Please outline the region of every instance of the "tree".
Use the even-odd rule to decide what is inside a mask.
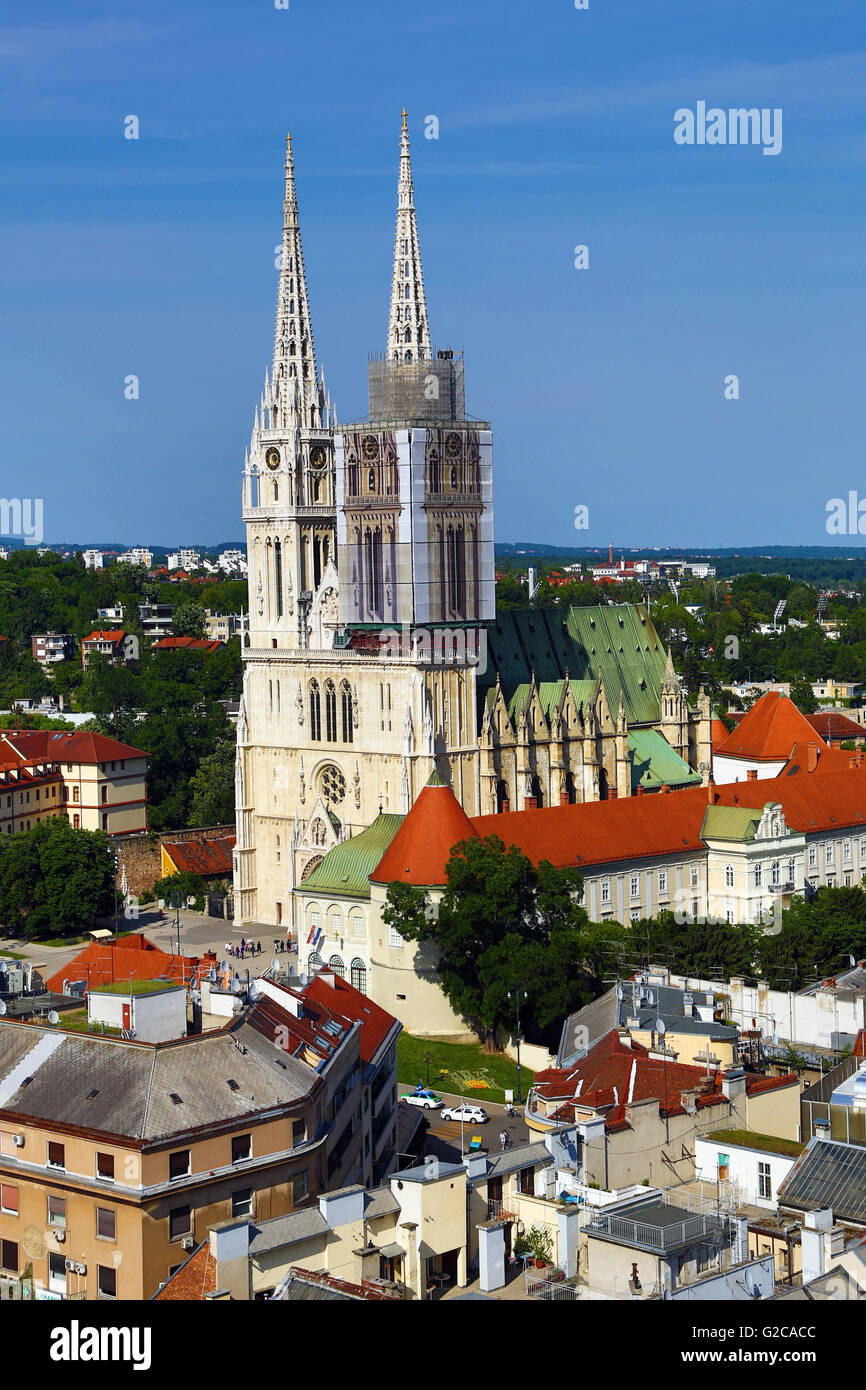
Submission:
[[[31,937],[74,934],[92,925],[94,920],[112,912],[114,897],[114,861],[107,837],[102,833],[73,829],[65,817],[59,816],[39,823],[32,830],[4,838],[0,843],[0,919],[13,934],[27,933]]]
[[[457,1014],[470,1020],[490,1048],[497,1029],[513,1031],[516,1010],[508,991],[520,982],[528,995],[521,1007],[521,1026],[528,1034],[557,1032],[565,1016],[593,996],[584,972],[586,913],[580,905],[583,889],[582,875],[572,868],[557,869],[545,861],[536,867],[516,846],[506,847],[496,836],[483,840],[467,840],[453,848],[446,870],[447,884],[436,911],[423,889],[397,882],[389,885],[382,919],[405,938],[428,948],[444,993]]]
[[[204,755],[197,770],[191,779],[190,788],[192,795],[189,813],[190,824],[196,826],[224,825],[233,821],[235,806],[235,745],[233,741],[225,740],[219,744],[213,753]]]
[[[204,637],[206,617],[204,608],[200,604],[190,601],[178,603],[174,609],[172,620],[172,631],[175,636],[187,636],[200,639]]]
[[[800,679],[793,682],[791,686],[791,700],[803,714],[811,714],[816,712],[818,708],[818,702],[810,682],[804,679]]]

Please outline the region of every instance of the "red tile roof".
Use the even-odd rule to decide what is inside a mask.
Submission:
[[[210,1251],[210,1238],[206,1238],[154,1296],[152,1301],[197,1301],[205,1299],[207,1295],[216,1291],[217,1264]]]
[[[81,640],[84,643],[92,643],[102,641],[108,641],[115,645],[119,644],[125,638],[125,632],[122,630],[95,630]]]
[[[360,1048],[362,1060],[366,1063],[372,1061],[398,1020],[340,977],[333,974],[334,983],[333,987],[319,975],[313,977],[301,992],[306,999],[321,1003],[351,1020],[361,1022]]]
[[[395,880],[421,886],[437,886],[446,884],[446,865],[453,846],[464,839],[477,837],[478,833],[448,786],[441,783],[437,785],[429,784],[423,788],[370,878],[372,882],[387,883]]]
[[[862,741],[866,736],[866,727],[856,722],[840,711],[823,711],[805,716],[814,731],[827,743],[853,740]]]
[[[107,761],[148,757],[148,753],[101,734],[83,731],[68,732],[45,730],[30,730],[0,729],[0,757],[12,743],[24,761],[57,761],[96,765]]]
[[[120,938],[116,944],[111,940],[91,943],[46,981],[46,987],[50,992],[62,993],[64,981],[86,980],[89,987],[95,987],[122,980],[148,980],[165,978],[179,983],[187,982],[192,974],[199,975],[218,960],[214,953],[206,953],[202,956],[179,956],[164,952],[139,932]]]
[[[711,739],[713,750],[717,751],[720,746],[728,739],[729,735],[728,729],[720,719],[714,718],[711,724]]]
[[[166,637],[152,643],[150,650],[174,650],[178,649],[195,650],[201,650],[210,653],[222,647],[223,643],[219,640],[199,639],[187,636],[179,636],[175,637]]]
[[[658,1099],[660,1116],[686,1114],[681,1098],[682,1091],[694,1091],[696,1108],[701,1109],[728,1103],[722,1089],[722,1074],[714,1071],[708,1078],[703,1067],[651,1058],[648,1049],[634,1041],[621,1040],[616,1030],[611,1030],[573,1067],[548,1069],[535,1074],[533,1091],[549,1102],[562,1102],[555,1112],[558,1118],[572,1119],[576,1110],[585,1109],[604,1112],[605,1128],[614,1132],[630,1128],[627,1106],[632,1103]],[[795,1074],[777,1077],[746,1076],[747,1096],[799,1084]]]
[[[194,873],[204,878],[230,874],[233,866],[232,853],[236,839],[235,834],[199,841],[173,841],[164,839],[160,842],[178,871]]]
[[[790,698],[771,691],[760,697],[724,742],[714,749],[716,756],[748,759],[753,761],[787,759],[795,743],[815,741],[815,730]]]

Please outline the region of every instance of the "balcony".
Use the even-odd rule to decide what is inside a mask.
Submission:
[[[593,1210],[585,1228],[588,1234],[593,1234],[661,1256],[708,1241],[718,1242],[726,1234],[726,1222],[716,1215],[691,1213],[682,1208],[660,1202],[652,1202],[632,1209],[632,1214],[616,1214],[603,1210]]]
[[[767,886],[767,892],[779,894],[789,894],[796,891],[796,886],[794,882],[790,880],[783,883],[769,883]]]

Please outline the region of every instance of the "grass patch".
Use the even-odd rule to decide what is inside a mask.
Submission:
[[[504,1089],[517,1090],[517,1063],[502,1054],[488,1054],[477,1044],[448,1043],[418,1038],[403,1031],[397,1040],[397,1062],[400,1089],[414,1089],[419,1079],[426,1084],[427,1073],[426,1052],[430,1054],[429,1073],[431,1089],[462,1095],[471,1100],[504,1103]],[[521,1063],[521,1088],[524,1099],[534,1074]],[[467,1084],[474,1080],[485,1084],[476,1086]]]
[[[704,1137],[720,1143],[729,1144],[734,1147],[744,1147],[796,1158],[805,1150],[806,1144],[799,1141],[737,1129],[723,1129],[708,1133]]]
[[[156,979],[135,979],[131,981],[127,979],[91,987],[91,993],[138,996],[159,993],[180,988],[179,983]]]
[[[62,1013],[60,1017],[60,1024],[56,1026],[61,1030],[96,1035],[103,1035],[120,1036],[121,1030],[113,1026],[96,1023],[90,1024],[88,1020],[88,1012],[86,1008],[79,1010],[74,1010]]]
[[[4,950],[0,955],[0,959],[23,960],[28,959],[25,955],[18,953]]]

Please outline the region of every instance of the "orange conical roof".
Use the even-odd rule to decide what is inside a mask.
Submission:
[[[761,696],[726,739],[713,749],[716,756],[754,759],[780,760],[789,758],[795,743],[817,743],[820,749],[827,750],[824,742],[790,698],[771,691]]]
[[[446,867],[453,845],[467,838],[478,838],[478,834],[450,788],[434,773],[427,785],[423,788],[376,868],[370,876],[371,882],[384,883],[398,881],[420,886],[444,886],[446,882]]]

